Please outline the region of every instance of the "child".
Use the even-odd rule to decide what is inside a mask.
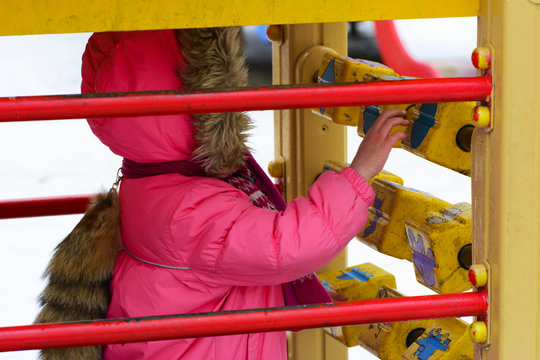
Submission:
[[[124,157],[123,171],[124,177],[120,189],[120,231],[123,250],[119,253],[110,287],[112,297],[106,313],[107,318],[115,318],[218,311],[284,306],[291,303],[322,302],[330,300],[309,274],[331,261],[364,226],[374,194],[367,181],[381,170],[394,143],[405,137],[403,133],[388,134],[394,126],[406,124],[401,110],[392,110],[381,114],[360,146],[351,166],[338,174],[330,171],[322,174],[308,191],[308,196],[295,199],[286,206],[250,154],[245,144],[245,131],[250,127],[248,117],[242,113],[132,117],[88,120],[93,133],[115,153]],[[82,91],[86,93],[207,88],[215,89],[245,86],[247,78],[237,28],[96,33],[89,40],[83,59],[83,76]],[[103,359],[287,359],[285,331],[202,338],[105,345]]]

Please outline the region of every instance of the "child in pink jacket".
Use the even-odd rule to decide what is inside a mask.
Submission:
[[[249,127],[249,118],[243,113],[130,117],[87,120],[94,134],[115,153],[124,158],[124,177],[120,189],[122,251],[117,259],[110,288],[112,297],[107,310],[107,318],[116,318],[221,311],[282,306],[296,302],[328,301],[328,296],[319,294],[320,286],[301,286],[315,280],[309,275],[332,260],[364,226],[374,194],[367,181],[381,170],[394,143],[405,136],[401,133],[389,134],[393,126],[406,124],[401,110],[393,110],[381,114],[360,146],[351,166],[338,173],[330,171],[323,173],[310,188],[307,197],[298,197],[286,205],[250,155],[245,143],[245,132]],[[236,27],[211,29],[97,33],[90,38],[84,55],[82,92],[88,93],[207,88],[217,89],[246,86],[246,75]],[[208,360],[220,359],[286,360],[285,331],[253,334],[108,345],[104,347],[103,359],[179,359]]]

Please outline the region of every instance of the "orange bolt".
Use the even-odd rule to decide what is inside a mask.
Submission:
[[[273,42],[277,42],[278,43],[282,41],[283,37],[283,30],[281,25],[269,25],[266,30],[266,35],[269,40]]]

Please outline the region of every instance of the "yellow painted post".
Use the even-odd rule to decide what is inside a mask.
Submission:
[[[493,132],[476,130],[473,139],[472,179],[473,201],[473,263],[487,262],[489,270],[490,302],[488,324],[489,336],[487,340],[489,346],[475,345],[475,359],[540,359],[540,120],[540,0],[481,0],[480,5],[479,30],[478,42],[480,46],[489,46],[492,50],[491,55],[494,87],[492,107]]]
[[[323,169],[324,161],[328,159],[339,161],[346,161],[346,127],[331,122],[313,113],[308,109],[302,110],[283,110],[275,112],[275,151],[276,157],[282,156],[285,161],[284,183],[287,201],[304,194]],[[346,54],[347,32],[346,23],[332,23],[330,24],[317,24],[285,25],[278,28],[271,29],[273,41],[273,84],[313,83],[323,53],[332,49],[342,54]],[[302,331],[291,335],[289,345],[289,358],[296,360],[334,360],[347,359],[347,348],[320,329]],[[346,267],[346,253],[344,252],[320,271],[326,271]]]

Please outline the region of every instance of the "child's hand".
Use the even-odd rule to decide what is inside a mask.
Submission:
[[[369,130],[364,139],[361,143],[355,156],[350,166],[357,171],[368,181],[382,170],[385,163],[393,146],[396,142],[405,138],[406,134],[402,132],[397,132],[389,135],[393,127],[401,125],[404,126],[409,122],[403,118],[406,112],[399,109],[392,109],[383,112],[377,119]]]

